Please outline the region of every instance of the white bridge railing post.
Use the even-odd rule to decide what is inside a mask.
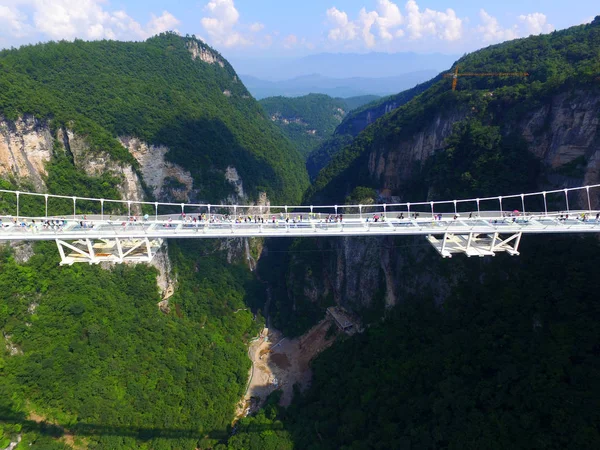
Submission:
[[[19,220],[19,204],[20,192],[18,191],[16,191],[16,217],[17,223]]]
[[[73,201],[73,219],[76,220],[76,203],[77,199],[76,197],[72,197]]]
[[[544,191],[543,193],[544,207],[545,216],[548,216],[547,201],[547,192]]]
[[[588,209],[590,215],[592,210],[591,206],[590,193],[590,187],[588,186],[586,186],[587,197],[588,205]]]

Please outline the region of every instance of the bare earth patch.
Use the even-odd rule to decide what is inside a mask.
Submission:
[[[254,365],[250,371],[248,388],[244,397],[238,406],[237,417],[243,417],[259,408],[270,393],[277,389],[281,389],[283,393],[280,404],[287,407],[291,402],[293,395],[293,386],[297,383],[303,391],[310,385],[312,374],[310,367],[310,361],[322,351],[332,345],[336,337],[326,338],[327,331],[332,324],[330,318],[324,319],[302,336],[291,340],[282,336],[280,332],[274,329],[264,330],[260,337],[250,344],[248,354]]]

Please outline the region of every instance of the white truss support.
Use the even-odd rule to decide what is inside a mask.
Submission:
[[[125,258],[131,254],[133,252],[141,247],[146,242],[143,240],[132,240],[128,242],[127,243],[127,244],[131,243],[133,245],[124,253],[123,254],[123,258]]]
[[[489,251],[494,252],[495,245],[497,238],[498,240],[499,233],[495,232],[497,233],[494,233],[492,238],[491,243],[489,250]]]
[[[57,245],[61,259],[60,265],[64,265],[66,260],[66,256],[60,240],[56,239],[55,241]]]
[[[145,238],[145,242],[147,250],[148,256],[150,259],[151,260],[153,259],[154,255],[152,252],[151,244],[149,239],[147,238]]]
[[[74,245],[68,243],[62,240],[56,239],[57,246],[61,255],[61,265],[70,265],[76,262],[86,262],[91,263],[93,260],[93,253],[91,254],[80,248]],[[73,252],[66,255],[64,249],[65,247]],[[83,241],[75,241],[80,243]],[[87,242],[84,242],[86,246],[87,246]]]
[[[57,246],[61,257],[61,265],[70,265],[76,262],[86,262],[90,264],[97,264],[101,262],[121,263],[128,262],[151,262],[154,257],[163,243],[162,239],[152,239],[146,238],[125,239],[115,238],[109,239],[105,238],[80,240],[70,243],[60,239],[56,239]]]
[[[496,233],[493,247],[493,251],[496,252],[500,251],[504,251],[508,253],[512,256],[519,255],[518,249],[522,235],[522,233],[518,232],[496,244],[495,242],[498,238],[498,233]],[[513,245],[509,244],[513,243]]]
[[[120,262],[123,262],[124,258],[123,250],[120,239],[119,238],[115,238],[116,246],[117,246],[118,256]]]
[[[90,260],[89,262],[90,264],[94,263],[97,263],[94,252],[93,244],[91,240],[90,239],[86,239],[86,242],[88,250],[90,256]]]

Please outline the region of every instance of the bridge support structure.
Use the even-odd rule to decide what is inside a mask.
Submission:
[[[81,239],[69,242],[65,240],[55,239],[61,258],[60,265],[71,265],[76,262],[86,262],[90,264],[98,264],[102,262],[118,263],[131,262],[141,262],[150,263],[162,245],[163,239],[140,238],[130,239],[118,238],[91,239]]]
[[[469,257],[474,256],[484,257],[485,256],[493,256],[499,252],[505,252],[512,256],[520,255],[518,249],[523,232],[503,233],[498,232],[484,233],[445,233],[442,235],[428,235],[427,239],[443,258],[451,258],[453,254],[465,254]]]

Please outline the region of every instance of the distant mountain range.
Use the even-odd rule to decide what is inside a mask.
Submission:
[[[295,97],[315,93],[324,94],[334,97],[352,97],[366,95],[372,95],[385,96],[397,93],[410,88],[437,75],[438,71],[432,70],[425,70],[416,72],[405,73],[400,75],[378,78],[357,77],[347,78],[333,78],[317,74],[305,75],[281,81],[271,81],[248,75],[239,75],[246,87],[256,99],[260,99],[273,96]]]
[[[321,53],[298,58],[268,58],[230,57],[229,59],[239,74],[246,74],[263,80],[276,81],[288,80],[306,75],[317,74],[331,78],[352,78],[356,77],[369,78],[379,78],[392,77],[412,72],[431,71],[438,73],[443,70],[448,69],[458,59],[458,55],[447,55],[438,53],[426,54],[421,54],[409,52],[401,53],[379,53],[374,52],[365,54],[353,53]]]

